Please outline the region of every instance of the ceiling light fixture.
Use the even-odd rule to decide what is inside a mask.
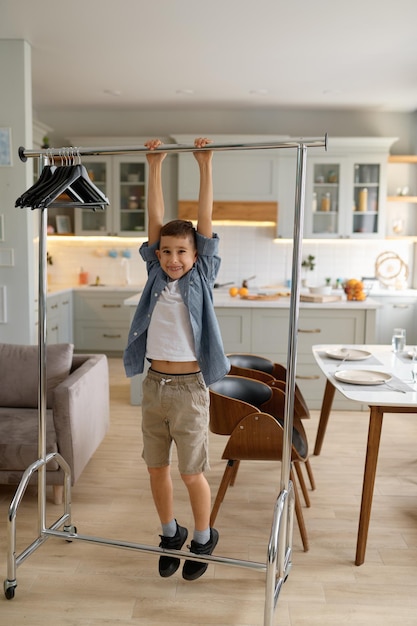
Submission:
[[[176,92],[177,94],[184,95],[192,95],[196,92],[192,89],[185,88],[183,89],[177,89]]]
[[[249,92],[252,95],[268,95],[270,90],[262,88],[260,89],[254,89]]]

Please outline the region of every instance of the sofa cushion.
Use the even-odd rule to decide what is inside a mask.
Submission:
[[[0,408],[0,470],[17,471],[23,471],[38,458],[38,409]],[[46,453],[57,452],[58,448],[52,410],[47,410],[45,415],[46,423]],[[48,464],[47,469],[56,471],[58,467],[57,461],[53,460]]]
[[[38,346],[33,346],[13,344],[0,344],[0,407],[37,408],[38,402],[39,367],[38,358]],[[73,354],[73,344],[51,344],[46,347],[47,377],[46,385],[47,389],[47,408],[52,408],[52,395],[54,388],[70,374]]]

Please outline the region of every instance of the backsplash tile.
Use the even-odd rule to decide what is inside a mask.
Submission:
[[[81,267],[89,273],[89,281],[93,283],[98,275],[106,285],[119,285],[123,284],[142,285],[146,279],[146,269],[138,251],[142,240],[133,243],[123,240],[97,241],[48,238],[48,250],[53,260],[53,267],[48,266],[49,279],[58,285],[76,285]],[[291,275],[293,248],[290,240],[274,240],[276,229],[272,226],[215,226],[220,239],[220,252],[222,262],[218,278],[219,284],[232,281],[238,284],[255,274],[256,278],[249,283],[252,288],[273,285],[282,285]],[[413,265],[413,243],[406,240],[304,240],[302,248],[302,258],[310,254],[315,255],[316,267],[307,273],[307,284],[322,284],[328,276],[334,283],[339,278],[374,276],[376,258],[383,251],[392,251],[397,253],[409,267],[408,287],[411,285]]]

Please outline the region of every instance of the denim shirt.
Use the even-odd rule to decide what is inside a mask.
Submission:
[[[190,271],[178,280],[180,293],[189,313],[197,359],[206,384],[208,386],[224,377],[230,369],[230,363],[225,355],[217,318],[214,311],[212,290],[220,265],[220,258],[217,253],[219,244],[218,235],[208,238],[196,232],[197,259]],[[146,352],[147,331],[155,305],[169,278],[162,269],[155,253],[159,246],[159,242],[149,245],[147,241],[140,247],[140,253],[147,266],[148,278],[136,310],[129,333],[127,346],[124,352],[124,363],[126,374],[129,378],[143,372]]]

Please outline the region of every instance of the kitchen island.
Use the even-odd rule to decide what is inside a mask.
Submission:
[[[368,297],[365,301],[347,301],[343,298],[337,301],[316,303],[300,302],[300,311],[298,327],[296,379],[311,409],[319,409],[325,385],[325,378],[318,369],[312,354],[312,345],[319,343],[362,344],[375,342],[376,326],[376,311],[382,305]],[[219,322],[226,353],[237,352],[244,352],[262,355],[274,361],[285,364],[287,359],[290,296],[286,296],[270,299],[253,300],[230,296],[227,290],[217,289],[213,291],[216,314]],[[131,379],[131,404],[141,404],[141,386],[143,374]],[[124,300],[125,305],[131,308],[131,318],[139,301],[140,293]],[[334,408],[353,409],[353,404],[346,399],[336,398]]]

